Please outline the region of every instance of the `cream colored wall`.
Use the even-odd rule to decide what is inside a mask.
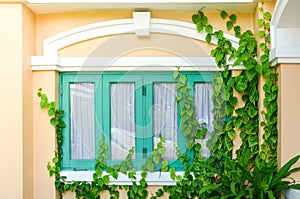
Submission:
[[[23,5],[22,8],[22,30],[23,34],[22,37],[23,71],[22,69],[23,75],[22,84],[23,106],[22,110],[23,118],[23,187],[24,185],[23,194],[23,198],[27,199],[33,198],[33,176],[34,178],[33,169],[33,108],[32,83],[31,56],[35,54],[35,15],[30,9]]]
[[[300,116],[299,118],[300,108],[299,104],[300,100],[300,64],[283,64],[278,67],[279,77],[279,97],[278,101],[279,109],[278,125],[279,135],[279,146],[278,150],[279,154],[279,164],[282,165],[290,159],[295,156],[300,154],[300,146],[299,142],[300,138],[299,128],[299,124]],[[295,176],[297,181],[300,181],[300,173],[298,172]],[[300,166],[300,162],[298,162],[296,166]]]
[[[98,11],[100,12],[76,13],[63,13],[55,14],[37,15],[37,41],[36,45],[37,55],[43,55],[43,40],[44,40],[54,35],[70,29],[93,23],[109,20],[127,18],[132,18],[132,11]],[[151,12],[151,18],[160,18],[177,20],[192,23],[191,17],[195,12]],[[221,29],[226,30],[226,22],[221,19],[218,11],[213,13],[206,13],[209,19],[209,23],[213,24],[216,29]],[[243,30],[248,29],[253,30],[253,21],[248,19],[252,18],[252,13],[244,13],[242,14],[237,14],[238,18],[238,23],[242,25]],[[230,33],[233,34],[232,30]]]
[[[151,34],[149,38],[138,38],[134,35],[124,34],[126,35],[110,36],[90,40],[72,45],[62,49],[58,52],[60,56],[155,56],[205,56],[209,55],[213,45],[208,45],[204,42],[197,41],[183,37],[158,34]],[[48,71],[46,72],[34,72],[33,76],[34,110],[34,194],[34,198],[54,198],[55,192],[53,182],[53,178],[48,177],[48,171],[46,171],[46,162],[52,159],[55,146],[54,130],[49,123],[49,119],[46,112],[40,110],[39,105],[38,98],[35,97],[35,93],[38,87],[42,87],[51,99],[54,99],[58,90],[55,84],[58,82],[55,72]],[[37,15],[36,20],[36,49],[37,55],[43,55],[43,40],[48,38],[54,35],[73,28],[102,21],[125,18],[132,18],[132,11],[98,11],[100,12],[80,13],[73,13],[41,15]],[[152,12],[150,17],[157,18],[173,19],[191,23],[192,12],[170,12],[166,13],[160,12]],[[210,22],[217,29],[225,29],[225,21],[222,21],[218,12],[214,13],[207,13]],[[244,29],[253,29],[253,21],[249,20],[253,14],[248,14],[242,14],[238,15],[238,22],[244,26]],[[67,192],[63,198],[74,198],[74,193]],[[149,197],[158,188],[150,186],[149,189]],[[126,193],[121,191],[121,198],[126,198]],[[130,49],[119,47],[130,46]],[[105,193],[101,196],[106,197]],[[176,45],[173,44],[176,40]]]
[[[51,161],[54,156],[54,152],[56,148],[56,142],[55,129],[51,125],[49,121],[50,119],[46,111],[40,109],[39,104],[39,99],[36,94],[39,87],[43,89],[43,90],[48,96],[49,101],[57,101],[58,81],[58,76],[57,72],[51,71],[47,71],[39,72],[35,71],[33,74],[33,122],[33,130],[34,160],[34,199],[52,199],[56,198],[56,193],[54,185],[54,177],[49,177],[49,173],[47,169],[47,162]]]
[[[163,56],[172,56],[195,57],[201,57],[209,55],[213,45],[207,45],[206,43],[187,38],[182,36],[154,33],[147,37],[138,37],[134,34],[123,34],[119,35],[102,37],[81,42],[64,48],[59,51],[59,55],[63,57],[73,56],[92,57],[108,57],[131,56],[150,56],[154,57]]]
[[[0,170],[0,188],[1,198],[5,198],[18,199],[22,198],[23,188],[23,159],[22,155],[23,143],[22,133],[23,125],[22,121],[23,117],[22,112],[23,107],[22,102],[22,31],[21,27],[22,23],[21,19],[22,9],[22,4],[0,4],[0,35],[1,33],[0,42],[1,46],[0,51],[1,68],[0,77],[0,85],[1,95],[0,99],[1,109],[0,124],[1,128],[0,133],[1,138],[0,141],[0,155],[1,159]]]

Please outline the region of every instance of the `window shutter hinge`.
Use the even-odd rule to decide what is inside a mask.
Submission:
[[[143,156],[143,158],[146,158],[147,156],[147,148],[142,148]]]
[[[142,95],[145,96],[146,96],[146,86],[144,84],[142,87]]]
[[[63,88],[61,84],[59,89],[61,90],[59,91],[61,96],[63,95]]]

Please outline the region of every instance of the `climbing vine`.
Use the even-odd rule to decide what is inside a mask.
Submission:
[[[211,53],[221,71],[216,73],[213,78],[213,109],[214,119],[213,123],[214,129],[207,144],[212,155],[207,159],[201,156],[202,145],[196,140],[202,140],[208,131],[204,124],[199,124],[196,119],[195,107],[191,87],[186,76],[181,74],[180,69],[174,72],[173,77],[177,80],[176,87],[178,94],[176,99],[181,108],[179,114],[182,121],[180,128],[186,139],[186,146],[188,151],[193,151],[194,157],[192,158],[178,149],[177,155],[185,170],[184,175],[176,175],[176,170],[163,158],[166,150],[164,146],[165,138],[160,137],[160,141],[147,159],[142,168],[141,178],[137,180],[137,173],[131,161],[134,154],[134,148],[130,149],[126,158],[119,164],[112,166],[106,164],[108,157],[108,146],[103,137],[100,141],[92,182],[77,181],[73,182],[66,182],[66,178],[60,175],[62,157],[63,153],[62,148],[63,138],[62,129],[66,126],[62,118],[64,111],[56,108],[55,102],[49,102],[46,94],[40,88],[37,93],[40,98],[40,107],[47,110],[50,120],[56,131],[57,147],[54,157],[47,167],[51,176],[55,175],[55,185],[62,199],[64,191],[72,191],[76,193],[76,198],[100,198],[101,191],[108,191],[111,199],[120,197],[119,191],[123,189],[127,192],[128,198],[158,198],[168,193],[170,199],[183,198],[276,198],[281,191],[289,187],[300,189],[300,185],[292,185],[288,180],[282,180],[292,173],[300,170],[300,168],[291,169],[292,165],[299,160],[300,156],[296,156],[279,170],[277,170],[277,151],[278,133],[276,128],[278,107],[277,102],[278,89],[276,67],[269,62],[270,26],[271,14],[261,7],[259,10],[263,17],[258,20],[258,25],[261,29],[258,34],[262,42],[258,44],[254,34],[249,30],[243,32],[240,26],[236,25],[237,19],[236,14],[230,14],[220,9],[220,16],[225,22],[228,31],[232,31],[239,40],[239,47],[234,47],[230,40],[226,39],[222,30],[214,30],[202,8],[191,17],[198,31],[206,33],[206,42],[217,44]],[[147,173],[152,172],[159,167],[161,172],[169,172],[172,179],[177,183],[173,186],[163,186],[150,196],[148,190]],[[131,185],[118,186],[109,184],[111,178],[117,179],[120,173],[126,175],[132,181]],[[264,110],[259,109],[259,90],[258,85],[259,81],[264,82],[263,89],[265,96],[263,100]],[[243,144],[235,151],[234,139],[240,139]],[[260,144],[260,124],[263,128],[263,142]],[[230,70],[242,65],[245,69],[238,72]],[[264,120],[259,122],[259,114],[261,110]]]

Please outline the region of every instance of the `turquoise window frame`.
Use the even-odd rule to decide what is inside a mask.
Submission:
[[[93,83],[95,91],[95,153],[96,159],[99,146],[99,140],[104,136],[109,147],[109,157],[107,161],[108,165],[120,164],[121,160],[110,160],[110,106],[106,106],[110,103],[110,83],[122,82],[133,83],[135,84],[135,106],[136,138],[136,144],[135,148],[136,152],[136,156],[135,160],[132,160],[134,167],[139,170],[149,156],[154,147],[153,144],[153,124],[151,123],[152,119],[146,111],[150,109],[153,103],[153,85],[155,82],[160,83],[176,83],[177,81],[173,79],[173,72],[61,72],[59,76],[59,83],[60,87],[59,96],[59,100],[60,108],[66,111],[63,118],[66,122],[67,126],[63,131],[64,138],[63,147],[62,146],[63,151],[62,170],[94,170],[95,160],[72,160],[70,156],[71,152],[70,145],[70,92],[69,87],[70,83],[74,83],[78,82],[83,83]],[[213,72],[183,72],[180,74],[188,76],[188,82],[192,88],[191,94],[193,97],[195,83],[202,83],[212,82]],[[178,145],[182,152],[186,152],[192,159],[193,155],[193,151],[186,151],[186,140],[180,129],[181,121],[178,115]],[[182,164],[177,160],[169,160],[169,166],[174,168],[178,171],[184,170]],[[143,157],[143,148],[147,148],[147,155]],[[180,109],[180,104],[178,104],[178,113]],[[147,95],[142,95],[144,91]],[[143,109],[139,109],[142,105]]]

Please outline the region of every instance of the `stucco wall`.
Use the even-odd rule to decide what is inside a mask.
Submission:
[[[126,35],[110,36],[90,40],[82,42],[60,49],[59,56],[121,56],[119,55],[127,56],[208,56],[214,45],[208,45],[204,42],[195,41],[195,40],[178,36],[173,36],[161,34],[151,34],[149,38],[139,38],[134,35]],[[55,146],[55,141],[53,129],[49,123],[49,119],[46,112],[39,109],[38,103],[38,99],[34,96],[34,142],[35,190],[35,198],[53,198],[55,194],[55,190],[53,184],[53,178],[50,178],[46,170],[46,162],[52,159]],[[97,22],[115,19],[132,18],[132,11],[100,11],[102,12],[52,14],[44,15],[37,15],[36,33],[37,37],[36,42],[36,49],[37,55],[43,55],[43,40],[67,30],[81,26]],[[54,99],[58,92],[57,85],[54,85],[58,82],[55,72],[48,71],[46,72],[34,72],[34,81],[33,91],[34,95],[38,87],[42,87],[48,95],[50,99]],[[178,20],[192,23],[191,19],[193,12],[152,12],[150,17]],[[242,25],[244,29],[249,29],[253,30],[253,16],[250,12],[246,14],[238,14],[238,23]],[[218,12],[214,13],[207,13],[210,23],[217,29],[225,29],[226,22],[221,20]],[[68,193],[64,194],[64,198],[74,198],[74,193]],[[156,187],[149,187],[149,198],[155,191]],[[126,198],[126,192],[121,192],[121,198]],[[127,52],[125,46],[130,46]],[[107,193],[103,193],[104,199]]]
[[[43,40],[67,30],[89,24],[108,20],[128,18],[132,18],[132,11],[98,11],[100,12],[76,13],[65,13],[53,14],[37,15],[37,40],[36,45],[37,55],[43,55]],[[154,11],[150,13],[152,18],[157,18],[170,19],[182,21],[192,23],[191,17],[195,12],[156,12]],[[221,29],[226,30],[226,22],[221,19],[218,11],[213,13],[206,13],[209,19],[209,23],[213,24],[216,29]],[[241,24],[244,29],[248,29],[253,30],[253,26],[252,13],[237,14],[237,23]],[[230,34],[234,34],[231,30]],[[76,53],[76,51],[73,52]]]
[[[0,74],[0,89],[3,94],[0,99],[2,106],[2,113],[0,117],[1,132],[0,149],[0,156],[6,164],[0,164],[1,171],[0,176],[0,188],[1,198],[18,198],[52,199],[57,197],[54,185],[54,177],[50,178],[46,166],[53,157],[55,148],[55,135],[54,128],[50,125],[47,113],[39,108],[39,100],[36,94],[38,88],[42,87],[47,94],[50,100],[57,100],[58,88],[58,73],[54,71],[31,71],[30,60],[31,55],[43,55],[43,41],[51,36],[76,27],[102,21],[125,18],[132,18],[132,11],[107,11],[49,14],[37,15],[25,6],[17,3],[0,4],[0,24],[1,28],[0,35],[1,51],[0,56],[2,63],[0,67],[5,68]],[[78,43],[59,50],[60,56],[118,56],[122,55],[129,56],[207,56],[213,46],[205,43],[182,37],[159,34],[152,34],[150,38],[139,38],[133,35],[109,36]],[[283,64],[278,67],[279,75],[279,120],[278,127],[280,135],[279,142],[280,165],[300,152],[300,146],[297,142],[299,137],[297,125],[300,108],[298,104],[300,100],[300,82],[299,78],[300,70],[300,65]],[[124,52],[104,52],[105,46],[95,51],[99,46],[113,41],[115,46],[125,39],[130,39],[137,46],[135,50]],[[192,12],[154,12],[150,13],[152,18],[174,19],[191,23]],[[238,14],[238,24],[243,25],[243,30],[248,29],[257,32],[256,22],[258,13],[253,13]],[[225,29],[225,21],[221,20],[218,12],[207,14],[210,23],[217,29]],[[169,39],[169,44],[160,45],[160,41]],[[67,193],[65,198],[74,198],[73,193]],[[150,196],[154,191],[157,187],[150,187]],[[121,198],[126,197],[126,193],[121,193]],[[171,43],[177,39],[177,46]],[[240,145],[240,140],[236,140],[236,145]],[[300,181],[300,173],[295,178]],[[163,48],[169,48],[174,50],[167,51]],[[268,8],[273,8],[271,2]],[[155,48],[150,48],[153,43]],[[124,45],[130,45],[129,41]],[[149,48],[142,48],[148,45]]]
[[[0,142],[0,155],[1,159],[0,170],[0,192],[2,198],[8,198],[17,199],[22,198],[23,188],[23,182],[22,178],[23,174],[23,161],[22,152],[23,148],[22,135],[23,129],[22,100],[22,31],[21,27],[22,23],[21,18],[22,4],[0,4],[0,24],[1,28],[0,33],[1,34],[0,41],[1,45],[0,52],[1,67],[0,80],[1,84],[0,85],[1,95],[0,99],[1,109],[0,124],[1,128],[0,133],[1,137]]]
[[[300,71],[300,64],[283,64],[278,67],[279,77],[279,97],[278,101],[279,109],[278,125],[279,135],[279,146],[278,150],[279,154],[279,164],[282,165],[290,159],[295,156],[300,154],[299,133],[299,122],[300,104],[299,106],[300,98],[300,77],[299,79]],[[294,175],[298,182],[300,179],[300,172]],[[296,166],[300,166],[299,161]]]
[[[33,172],[34,168],[33,161],[33,107],[32,84],[31,56],[35,54],[35,14],[27,7],[24,4],[22,7],[22,33],[23,31],[22,40],[23,69],[22,82],[22,92],[23,100],[22,104],[23,108],[22,110],[23,122],[23,182],[24,189],[23,190],[23,198],[34,198],[33,193],[33,178],[34,174]]]

